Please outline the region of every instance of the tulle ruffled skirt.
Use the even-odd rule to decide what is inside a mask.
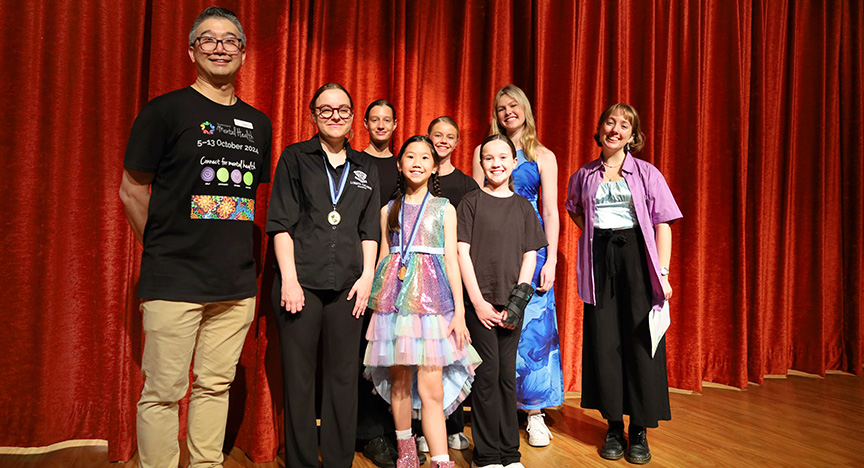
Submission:
[[[446,414],[450,414],[469,395],[474,376],[474,370],[482,361],[472,345],[467,344],[460,350],[452,333],[447,333],[454,311],[453,300],[443,263],[443,257],[439,255],[414,253],[409,260],[404,281],[398,280],[399,254],[391,254],[379,265],[369,304],[374,311],[366,335],[368,341],[364,361],[366,377],[372,380],[377,392],[390,403],[390,366],[421,366],[442,368],[444,395],[443,405]],[[420,404],[415,373],[412,385],[412,406],[419,410]]]

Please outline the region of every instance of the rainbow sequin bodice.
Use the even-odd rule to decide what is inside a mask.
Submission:
[[[427,249],[444,249],[444,215],[447,202],[447,198],[431,197],[428,202],[415,238],[411,250],[427,251]],[[407,244],[418,215],[421,205],[404,203],[403,220],[405,226],[398,232],[390,232],[390,244],[392,253],[398,252],[400,235],[403,242]]]

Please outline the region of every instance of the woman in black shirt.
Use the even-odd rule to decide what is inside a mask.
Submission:
[[[378,215],[380,204],[377,170],[368,157],[352,149],[347,140],[353,121],[353,103],[347,91],[339,84],[329,83],[318,89],[310,103],[311,118],[318,131],[312,139],[289,146],[282,153],[275,173],[266,229],[272,237],[278,266],[272,294],[282,353],[285,411],[286,467],[318,467],[318,455],[315,406],[316,355],[320,336],[322,343],[322,374],[321,454],[324,466],[351,466],[354,454],[358,362],[357,354],[362,328],[359,318],[365,310],[372,284],[380,230]]]

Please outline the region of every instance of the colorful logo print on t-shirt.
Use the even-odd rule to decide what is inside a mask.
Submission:
[[[217,179],[221,182],[227,182],[229,178],[229,173],[228,169],[224,168],[219,168],[216,174]]]
[[[201,124],[200,125],[201,129],[204,134],[213,135],[215,132],[215,126],[211,123],[208,121],[206,121]]]
[[[191,208],[190,219],[212,219],[227,220],[250,221],[254,219],[254,208],[255,200],[247,198],[212,195],[193,195],[191,201]]]
[[[209,183],[218,178],[220,182],[227,182],[230,176],[231,181],[236,184],[240,184],[241,182],[248,186],[252,186],[254,181],[254,174],[250,171],[242,172],[236,168],[229,173],[227,169],[221,167],[218,171],[209,166],[202,169],[200,175],[201,178],[204,182]]]
[[[204,182],[209,182],[213,181],[216,176],[216,172],[213,168],[209,167],[204,167],[201,172],[201,177]]]

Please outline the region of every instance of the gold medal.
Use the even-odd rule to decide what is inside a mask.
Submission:
[[[404,281],[404,280],[406,273],[406,269],[403,265],[399,270],[398,273],[398,277],[400,281]]]
[[[337,204],[344,192],[345,185],[349,172],[350,162],[346,160],[344,169],[343,170],[338,191],[336,190],[333,179],[328,168],[327,157],[322,155],[324,159],[325,171],[329,182],[328,187],[330,194],[330,198],[332,203],[333,209],[327,216],[328,223],[333,226],[338,225],[341,221],[341,216],[337,210]]]

